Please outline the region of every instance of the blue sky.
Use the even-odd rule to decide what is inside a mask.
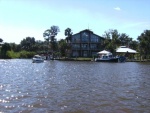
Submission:
[[[64,34],[64,30],[69,27],[71,28],[74,34],[89,27],[94,33],[101,36],[109,29],[117,29],[119,33],[125,33],[131,37],[136,40],[139,35],[145,30],[150,28],[150,17],[149,13],[150,9],[149,4],[150,4],[150,0],[0,0],[0,37],[6,42],[11,42],[20,43],[20,41],[28,36],[33,37],[37,40],[44,40],[43,36],[43,32],[51,26],[54,25],[59,26],[60,30],[56,38],[59,40],[65,38]]]

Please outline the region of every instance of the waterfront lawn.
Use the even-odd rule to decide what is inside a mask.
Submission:
[[[85,58],[81,57],[73,58],[67,58],[63,57],[63,58],[56,59],[56,60],[69,61],[91,61],[93,59],[91,58]]]

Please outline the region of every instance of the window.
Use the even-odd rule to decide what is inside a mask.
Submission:
[[[82,49],[88,49],[88,44],[82,44]]]
[[[93,49],[97,49],[97,45],[95,44],[91,44],[90,48]]]
[[[85,32],[83,33],[82,34],[82,42],[89,42],[89,35]]]
[[[75,58],[75,56],[79,56],[79,55],[78,51],[73,51],[73,54],[72,54]]]
[[[75,34],[77,35],[73,35],[72,38],[72,42],[76,43],[79,42],[80,42],[80,34]]]
[[[92,52],[92,56],[93,56],[97,55],[97,52]]]
[[[91,36],[91,40],[89,41],[94,42],[98,42],[99,40],[98,41],[99,37],[97,36],[92,34]]]
[[[87,57],[88,56],[88,52],[87,51],[83,51],[83,57]]]
[[[74,44],[72,45],[73,49],[80,49],[80,45],[78,44]]]

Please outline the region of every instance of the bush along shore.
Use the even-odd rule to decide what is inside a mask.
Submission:
[[[15,52],[11,50],[12,51],[8,51],[5,53],[0,55],[1,57],[0,58],[5,59],[11,59],[24,58],[22,59],[27,58],[32,58],[36,53],[35,52],[31,52],[25,51],[24,50],[19,52]]]

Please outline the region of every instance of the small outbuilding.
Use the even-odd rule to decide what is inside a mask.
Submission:
[[[137,53],[137,51],[126,47],[127,46],[121,46],[115,50],[117,51],[115,52],[120,53],[128,53],[126,52],[131,53]]]
[[[125,46],[120,46],[120,47],[116,49],[116,53],[120,54],[124,56],[129,59],[135,59],[134,56],[137,52],[138,53],[137,51],[129,48]]]

